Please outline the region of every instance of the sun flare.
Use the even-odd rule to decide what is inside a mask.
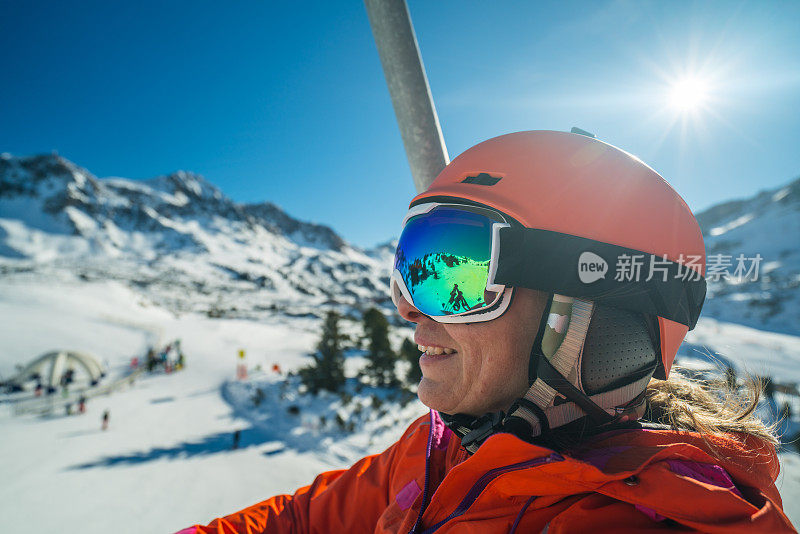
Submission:
[[[707,82],[698,78],[684,78],[673,83],[669,92],[669,101],[671,106],[678,111],[687,112],[691,112],[701,109],[707,103],[709,94],[709,88]]]

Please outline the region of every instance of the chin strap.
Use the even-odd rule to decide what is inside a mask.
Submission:
[[[546,309],[531,354],[531,385],[525,396],[516,400],[507,413],[500,411],[476,417],[460,414],[453,415],[441,414],[444,421],[462,440],[462,445],[469,453],[474,453],[486,439],[494,433],[507,432],[529,441],[583,417],[589,417],[596,426],[640,418],[644,403],[643,391],[652,373],[648,373],[619,388],[589,396],[582,389],[580,377],[583,349],[594,306],[590,301],[554,294]],[[614,407],[607,410],[603,406]]]

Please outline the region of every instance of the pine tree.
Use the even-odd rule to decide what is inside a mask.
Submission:
[[[347,337],[341,332],[339,325],[340,315],[332,310],[327,313],[323,323],[321,338],[317,346],[317,352],[312,355],[314,363],[299,370],[301,380],[313,394],[322,389],[334,392],[339,390],[345,384],[343,344]]]
[[[411,339],[407,338],[403,342],[400,349],[400,357],[409,362],[410,366],[405,378],[408,385],[414,385],[418,384],[422,377],[422,372],[419,364],[420,352],[416,344]]]
[[[375,308],[371,308],[364,313],[363,322],[365,337],[368,343],[368,350],[367,357],[369,361],[364,373],[379,386],[390,386],[397,385],[398,381],[395,372],[396,355],[392,349],[388,338],[389,328],[388,321],[381,311]]]

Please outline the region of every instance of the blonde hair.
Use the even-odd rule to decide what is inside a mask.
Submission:
[[[775,434],[776,424],[768,425],[758,418],[755,411],[764,388],[763,381],[751,376],[745,378],[743,386],[737,387],[723,380],[713,381],[705,381],[689,378],[678,369],[673,368],[667,380],[652,379],[645,390],[646,408],[644,419],[669,426],[674,429],[696,432],[705,437],[736,434],[742,434],[757,437],[775,446],[780,442]]]

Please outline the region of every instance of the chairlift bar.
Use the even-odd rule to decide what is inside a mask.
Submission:
[[[364,0],[365,5],[387,83],[415,185],[418,192],[426,190],[433,180],[449,162],[447,151],[422,61],[407,5],[405,0]]]

